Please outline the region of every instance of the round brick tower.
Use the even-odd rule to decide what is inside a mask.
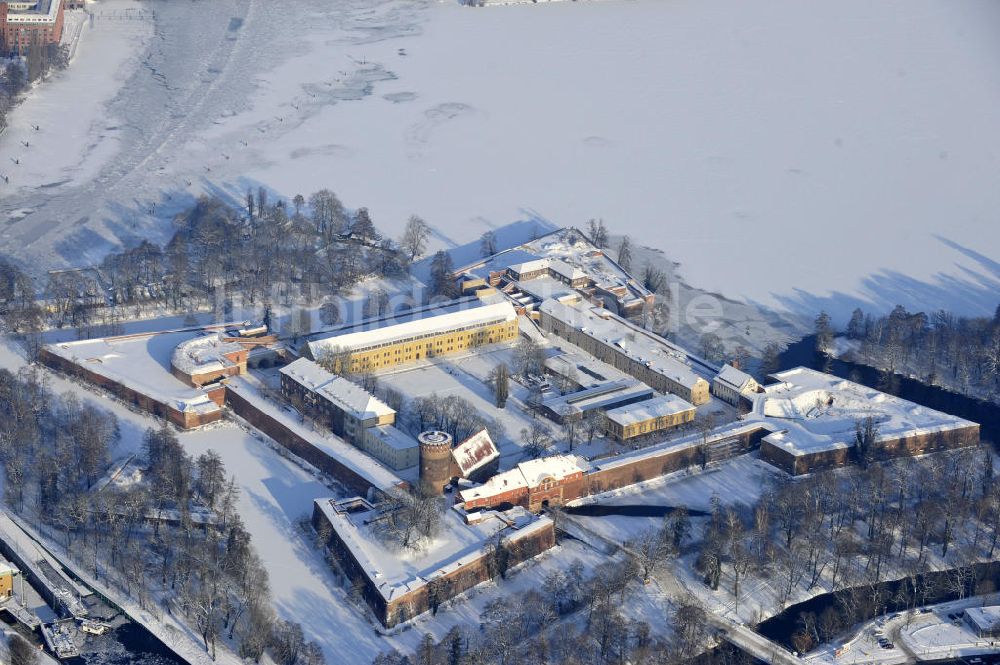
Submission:
[[[420,484],[423,491],[432,494],[442,494],[445,486],[451,481],[451,452],[453,441],[451,435],[440,431],[429,431],[421,433],[418,437],[420,464]]]

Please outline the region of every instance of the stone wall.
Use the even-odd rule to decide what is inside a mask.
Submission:
[[[973,423],[966,426],[938,432],[928,432],[883,439],[877,442],[873,449],[874,459],[881,460],[920,455],[929,453],[978,445],[980,441],[980,426]],[[800,475],[845,466],[855,459],[854,446],[822,450],[795,455],[783,449],[764,442],[761,446],[761,458],[792,475]]]
[[[373,486],[369,481],[349,467],[320,449],[276,419],[262,411],[234,390],[226,390],[226,402],[235,414],[291,452],[342,483],[353,492],[365,497]]]
[[[477,585],[493,578],[489,554],[484,549],[481,556],[448,573],[431,579],[410,591],[393,594],[392,600],[386,600],[361,565],[341,539],[319,505],[314,504],[312,523],[317,532],[324,534],[327,546],[336,558],[343,571],[353,583],[362,589],[362,595],[376,617],[385,627],[390,628],[430,610],[433,602],[437,604],[452,598]],[[536,556],[555,545],[554,523],[550,522],[519,538],[514,531],[502,545],[508,554],[508,566],[512,567]]]
[[[108,391],[124,401],[150,414],[162,418],[183,429],[189,429],[221,420],[224,414],[221,409],[208,413],[182,411],[171,405],[139,392],[110,378],[87,369],[42,347],[39,352],[38,361],[52,369],[81,379]],[[208,396],[218,404],[218,397]]]

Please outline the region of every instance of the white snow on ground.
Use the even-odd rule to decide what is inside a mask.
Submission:
[[[178,345],[203,336],[202,332],[195,330],[184,331],[135,337],[85,340],[55,344],[49,347],[52,352],[79,364],[84,368],[109,377],[141,392],[159,399],[182,402],[193,402],[199,399],[205,400],[203,392],[184,383],[170,372],[170,359]]]
[[[998,600],[997,593],[927,606],[914,613],[895,613],[881,616],[853,628],[850,633],[830,644],[825,644],[803,657],[810,663],[900,663],[913,662],[913,655],[927,661],[1000,651],[1000,640],[978,638],[963,617],[963,611],[967,608],[995,604]],[[881,635],[896,645],[893,649],[880,648],[877,641]],[[840,656],[835,655],[836,648],[845,648]]]
[[[725,294],[813,313],[822,306],[842,315],[859,299],[886,310],[898,302],[913,310],[947,306],[963,312],[992,312],[1000,283],[998,206],[1000,193],[991,176],[1000,164],[1000,119],[985,110],[1000,107],[1000,49],[992,29],[1000,17],[1000,6],[989,0],[900,0],[803,5],[792,0],[562,3],[476,9],[419,0],[272,3],[261,0],[217,0],[192,6],[160,0],[140,4],[157,15],[141,62],[135,42],[142,22],[94,27],[63,80],[41,87],[11,116],[15,128],[45,114],[45,126],[68,128],[53,174],[34,173],[4,190],[0,212],[35,210],[8,227],[5,247],[19,256],[54,263],[95,261],[114,238],[163,237],[170,214],[193,193],[239,194],[260,181],[285,196],[331,186],[352,206],[369,205],[378,224],[395,233],[413,211],[435,224],[438,243],[463,242],[485,229],[530,217],[575,224],[597,215],[680,261],[686,281]],[[135,69],[115,98],[107,81],[122,79],[117,63],[130,56]],[[13,132],[0,143],[4,158],[23,152]],[[69,120],[99,108],[110,124]],[[136,6],[127,0],[105,0],[94,7],[107,11]],[[102,146],[108,133],[120,133],[112,160]],[[39,190],[69,175],[73,182]]]
[[[704,470],[696,469],[681,471],[623,488],[588,497],[578,503],[599,503],[603,505],[625,505],[644,504],[677,507],[683,506],[693,510],[710,511],[712,498],[716,496],[723,505],[741,504],[752,505],[757,502],[770,479],[782,475],[775,468],[753,455],[742,455]]]
[[[229,473],[235,475],[240,486],[239,507],[254,544],[268,570],[276,609],[281,617],[302,623],[306,638],[320,642],[329,663],[348,665],[368,665],[378,653],[394,648],[413,653],[424,633],[430,632],[440,640],[456,622],[477,627],[482,607],[495,598],[540,587],[545,574],[554,569],[565,570],[574,559],[580,559],[589,570],[605,557],[577,543],[569,542],[517,568],[501,585],[483,584],[447,604],[436,616],[426,614],[388,636],[379,633],[369,618],[367,609],[352,605],[347,591],[338,587],[331,569],[306,534],[298,530],[294,522],[310,514],[315,498],[336,496],[316,475],[279,454],[259,434],[247,431],[228,421],[197,430],[178,433],[178,438],[190,454],[196,456],[212,448],[220,454]],[[51,388],[58,392],[71,391],[115,413],[121,425],[122,442],[114,454],[121,459],[141,449],[142,433],[149,427],[160,427],[161,421],[133,411],[99,391],[43,370]],[[652,590],[646,590],[630,615],[646,617],[655,627],[663,623],[662,603]],[[25,363],[21,350],[5,339],[0,345],[0,367],[17,372]],[[195,642],[187,643],[177,632],[173,646],[194,655],[201,649]],[[232,654],[220,655],[220,662],[233,663],[237,660]]]

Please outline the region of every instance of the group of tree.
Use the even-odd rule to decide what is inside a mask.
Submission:
[[[929,316],[922,312],[912,313],[898,306],[886,316],[875,317],[856,308],[845,329],[846,337],[859,343],[855,359],[891,374],[896,373],[915,374],[930,384],[941,384],[962,392],[1000,400],[1000,305],[993,317],[959,317],[945,311],[938,311]]]
[[[750,350],[740,343],[728,350],[719,335],[713,332],[708,332],[701,335],[699,339],[698,350],[703,358],[716,363],[729,363],[735,367],[747,370],[752,356]],[[771,352],[780,353],[780,347],[773,343],[763,350],[765,358]]]
[[[1000,540],[1000,486],[993,482],[993,455],[987,447],[961,449],[919,459],[905,458],[889,462],[874,460],[845,474],[819,473],[797,480],[786,478],[777,479],[754,505],[725,505],[715,497],[703,536],[697,543],[697,568],[708,588],[726,590],[738,611],[750,581],[767,580],[782,607],[798,594],[812,590],[837,592],[856,587],[870,590],[886,580],[918,576],[936,566],[960,569],[978,561],[994,559]],[[823,617],[824,627],[812,626],[798,637],[797,649],[804,651],[864,617],[836,608]],[[858,424],[858,440],[872,436],[873,423],[863,421]],[[921,604],[918,597],[912,597],[910,609]]]
[[[37,370],[26,369],[17,374],[0,369],[0,463],[5,477],[4,489],[6,505],[62,545],[88,573],[134,600],[143,609],[157,615],[167,604],[176,607],[198,633],[206,650],[214,656],[220,636],[233,643],[241,656],[257,662],[267,650],[281,663],[318,663],[322,660],[280,660],[278,645],[288,641],[272,610],[267,571],[255,552],[236,507],[238,489],[234,479],[228,478],[221,458],[212,450],[192,459],[169,427],[146,431],[141,452],[134,462],[142,468],[142,482],[120,485],[104,480],[110,469],[113,452],[121,436],[116,416],[70,393],[58,395],[49,390]],[[302,641],[298,650],[315,655],[318,650]]]
[[[670,636],[657,637],[646,622],[629,617],[626,611],[630,597],[641,584],[642,573],[629,555],[598,565],[589,576],[580,560],[573,562],[566,571],[556,570],[546,575],[540,586],[525,592],[492,600],[482,609],[479,627],[455,626],[439,640],[426,633],[413,655],[395,651],[383,654],[374,659],[374,665],[513,665],[518,662],[545,665],[622,665],[626,663],[658,663],[672,665],[695,662],[694,657],[711,645],[714,639],[706,623],[704,610],[692,599],[684,599],[672,606],[668,619]]]
[[[102,281],[75,273],[53,273],[46,283],[26,289],[19,284],[20,276],[0,277],[0,301],[20,298],[22,293],[43,293],[52,311],[51,324],[76,326],[83,337],[94,333],[100,325],[127,319],[133,307],[137,316],[146,305],[164,307],[176,312],[188,312],[209,306],[229,315],[235,307],[299,306],[304,307],[330,302],[369,276],[393,278],[407,274],[409,263],[424,253],[431,230],[420,217],[411,217],[398,244],[378,231],[367,208],[348,211],[332,191],[323,189],[307,197],[296,195],[290,205],[282,199],[274,200],[264,188],[248,191],[243,208],[234,208],[218,198],[205,196],[174,220],[176,232],[164,246],[148,241],[106,256],[99,269]],[[290,316],[290,323],[301,335],[310,332],[311,321]],[[325,325],[335,324],[340,316],[335,307],[324,309]],[[386,298],[371,301],[371,307],[385,306]],[[22,306],[17,313],[24,327],[26,314]]]
[[[819,614],[803,615],[791,641],[794,648],[804,652],[860,621],[898,607],[910,612],[934,599],[994,591],[990,578],[977,578],[970,564],[995,558],[1000,540],[1000,486],[994,482],[993,455],[986,447],[953,450],[920,459],[875,460],[844,473],[819,473],[802,478],[776,477],[755,504],[726,504],[716,496],[698,529],[684,509],[673,512],[660,527],[644,530],[623,545],[619,559],[600,564],[588,578],[580,565],[550,572],[540,587],[517,596],[494,599],[482,612],[479,631],[456,627],[439,642],[427,635],[414,654],[386,653],[375,660],[376,665],[424,664],[496,664],[522,662],[582,665],[633,662],[691,663],[714,643],[703,608],[691,599],[674,599],[669,639],[662,642],[649,634],[649,628],[624,616],[630,594],[683,554],[694,552],[696,569],[707,586],[731,597],[738,613],[752,588],[772,588],[781,607],[809,590],[834,592],[836,601]],[[733,662],[728,655],[703,657],[700,662]],[[859,439],[875,426],[861,421],[858,425]],[[883,582],[901,578],[907,582],[889,587]]]
[[[443,498],[430,492],[400,490],[388,496],[378,504],[378,515],[371,520],[372,527],[382,540],[396,549],[409,550],[419,550],[439,533],[445,508]]]
[[[493,441],[500,442],[507,436],[503,423],[496,419],[484,417],[475,406],[463,397],[455,395],[444,396],[434,393],[414,398],[403,405],[402,418],[410,431],[414,434],[432,429],[442,431],[451,435],[457,443],[484,429],[488,431]]]

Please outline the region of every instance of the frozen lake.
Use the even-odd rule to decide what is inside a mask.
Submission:
[[[93,7],[108,12],[134,7],[156,11],[145,22],[99,21],[85,34],[72,70],[38,92],[15,113],[0,151],[27,164],[0,193],[0,217],[10,216],[0,246],[12,255],[49,264],[93,262],[118,239],[165,238],[171,214],[193,195],[210,192],[238,197],[260,183],[287,197],[329,186],[351,207],[368,206],[381,229],[397,234],[409,214],[419,213],[437,228],[439,245],[466,243],[484,230],[533,216],[563,226],[602,216],[613,230],[665,251],[691,285],[766,305],[810,314],[823,307],[842,315],[859,302],[886,310],[899,303],[914,309],[950,308],[966,313],[993,313],[1000,290],[1000,114],[999,5],[991,0],[899,0],[827,3],[658,0],[557,3],[476,9],[419,0],[271,3],[260,0],[215,0],[194,6],[161,1],[102,0]],[[69,117],[81,96],[93,113],[82,139],[77,118],[71,142],[59,137],[59,107]],[[28,150],[16,143],[32,118],[44,113],[50,131]],[[128,55],[145,53],[143,64],[128,70]],[[93,67],[93,57],[123,65]]]

